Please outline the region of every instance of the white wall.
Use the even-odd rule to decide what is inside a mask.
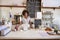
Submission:
[[[51,11],[53,14],[53,19],[54,17],[53,22],[53,23],[58,25],[60,28],[60,9],[54,9],[56,10],[50,9],[42,9],[42,11]]]
[[[0,20],[1,18],[1,7],[0,9]]]
[[[42,0],[43,4],[43,6],[48,7],[59,7],[60,5],[60,0]]]
[[[0,20],[1,18],[1,7],[0,9]],[[0,4],[1,4],[1,0],[0,0]]]
[[[1,7],[1,18],[5,17],[3,18],[9,18],[9,13],[8,15],[9,11],[9,8],[7,8]]]
[[[0,12],[1,11],[0,15],[1,13],[1,19],[3,17],[9,19],[9,13],[10,11],[12,15],[21,14],[24,9],[27,9],[25,8],[21,8],[13,7],[12,9],[9,7],[1,7],[1,8]],[[0,5],[17,5],[22,6],[24,1],[25,4],[26,0],[11,0],[13,1],[9,0],[0,0]]]
[[[23,1],[25,4],[26,0],[1,0],[1,5],[23,5]]]
[[[6,8],[7,7],[2,7],[1,10],[1,17],[8,18],[9,20],[9,11],[11,13],[14,18],[14,15],[18,15],[17,14],[21,15],[23,10],[26,8],[12,8],[12,9],[8,7]]]

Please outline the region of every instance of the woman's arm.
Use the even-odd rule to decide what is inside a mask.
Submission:
[[[29,20],[30,28],[34,28],[32,26],[32,22],[30,21]]]
[[[20,21],[20,25],[24,24],[22,23],[24,22]]]

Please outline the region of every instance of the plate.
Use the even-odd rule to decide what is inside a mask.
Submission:
[[[56,35],[56,33],[54,32],[46,32],[51,35]]]

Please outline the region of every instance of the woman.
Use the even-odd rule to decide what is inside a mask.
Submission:
[[[21,22],[21,26],[23,30],[29,30],[27,29],[32,28],[32,25],[30,20],[29,13],[27,10],[23,10],[22,14],[23,16]]]

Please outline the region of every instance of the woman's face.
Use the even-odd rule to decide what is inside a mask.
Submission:
[[[26,19],[28,16],[28,14],[26,12],[24,16]]]

